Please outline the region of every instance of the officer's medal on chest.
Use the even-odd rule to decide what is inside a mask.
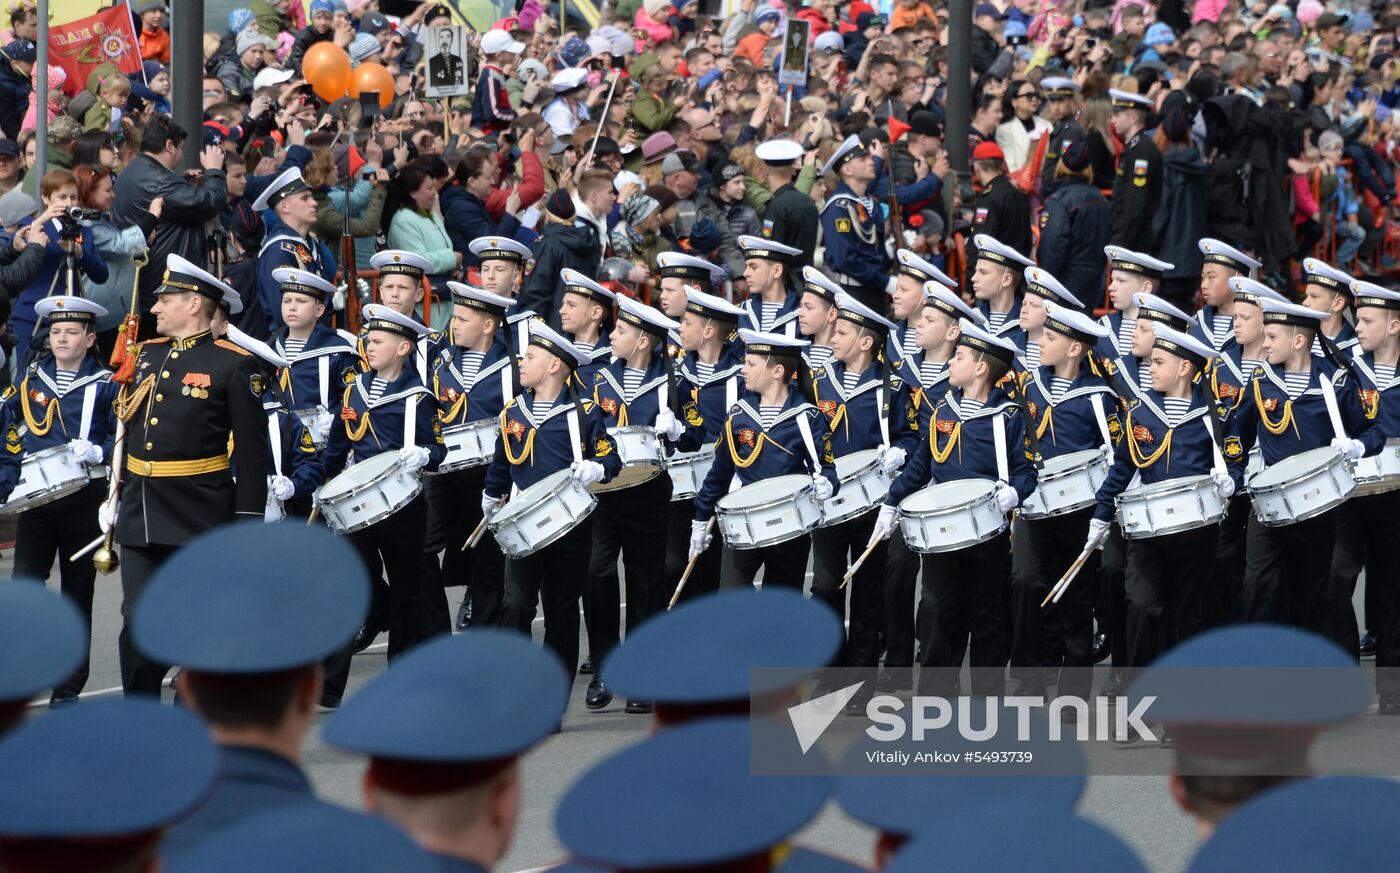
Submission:
[[[206,399],[210,396],[208,390],[212,383],[211,377],[207,374],[190,372],[185,374],[182,380],[181,394],[198,399]]]

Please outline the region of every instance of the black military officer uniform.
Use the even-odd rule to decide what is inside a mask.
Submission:
[[[1154,140],[1143,129],[1127,140],[1120,155],[1112,190],[1112,227],[1111,242],[1134,251],[1148,252],[1154,249],[1152,238],[1152,224],[1161,200],[1163,179],[1162,156]],[[1113,112],[1135,111],[1143,114],[1144,118],[1154,110],[1152,102],[1138,95],[1116,90],[1110,90]]]
[[[768,202],[763,212],[762,236],[793,247],[804,253],[798,259],[796,272],[800,273],[800,268],[812,265],[818,237],[819,213],[811,197],[798,189],[793,181],[779,187]],[[759,145],[754,154],[770,166],[777,168],[790,168],[806,153],[801,145],[790,140],[770,140]]]
[[[974,160],[1002,160],[1003,172],[993,178],[976,199],[974,215],[974,232],[990,235],[1029,258],[1033,248],[1030,205],[1026,194],[1019,190],[1005,173],[1004,154],[994,143],[983,143],[973,153]]]
[[[1064,181],[1055,179],[1057,163],[1071,144],[1086,140],[1086,132],[1073,113],[1052,126],[1046,146],[1041,170],[1040,191],[1042,197],[1048,197]],[[1051,76],[1042,79],[1040,84],[1046,101],[1053,102],[1076,99],[1080,93],[1080,86],[1072,79]]]
[[[115,522],[115,539],[122,547],[123,616],[126,620],[152,573],[179,547],[202,532],[238,519],[262,519],[265,512],[269,455],[267,427],[260,397],[266,378],[253,355],[224,339],[215,339],[207,325],[189,337],[163,337],[139,345],[133,381],[120,390],[116,403],[117,415],[126,430],[120,499]],[[241,299],[233,288],[177,255],[170,255],[158,295],[194,292],[216,303],[226,297]],[[125,691],[157,695],[168,667],[151,662],[133,649],[125,623],[118,642]]]

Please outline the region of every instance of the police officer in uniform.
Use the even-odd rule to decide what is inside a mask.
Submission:
[[[104,531],[115,523],[115,539],[122,547],[123,616],[126,620],[154,570],[184,543],[208,529],[240,519],[262,519],[267,499],[268,437],[261,399],[265,378],[254,356],[232,343],[214,337],[209,327],[219,300],[242,301],[235,289],[179,256],[171,254],[152,310],[161,338],[139,345],[133,380],[118,392],[116,414],[126,427],[119,504],[105,503],[98,512]],[[124,690],[130,693],[158,694],[168,667],[150,661],[133,648],[126,624],[119,638]]]
[[[852,134],[836,150],[823,168],[822,175],[836,174],[839,180],[827,201],[821,215],[826,268],[846,291],[871,309],[884,310],[887,296],[893,290],[897,280],[889,275],[885,248],[883,214],[868,190],[876,176],[873,156],[861,144],[858,136]]]
[[[1153,220],[1160,204],[1163,174],[1161,153],[1153,139],[1146,132],[1148,118],[1156,109],[1152,101],[1139,95],[1111,88],[1110,93],[1113,129],[1124,142],[1115,175],[1111,198],[1112,214],[1111,242],[1115,245],[1139,252],[1151,250]]]
[[[253,205],[255,212],[261,215],[268,209],[274,214],[257,257],[258,296],[266,313],[269,331],[275,331],[282,326],[281,311],[281,283],[272,275],[278,268],[293,267],[311,272],[328,281],[334,278],[335,266],[323,243],[310,232],[315,223],[316,209],[314,195],[309,185],[303,180],[300,169],[293,167],[283,172],[266,188]]]
[[[1055,180],[1056,165],[1071,144],[1083,141],[1086,135],[1084,129],[1077,119],[1081,89],[1079,84],[1070,78],[1055,76],[1041,78],[1040,85],[1046,104],[1046,114],[1053,125],[1046,145],[1041,173],[1041,195],[1047,199],[1062,182]],[[1087,166],[1087,151],[1084,165]]]
[[[818,238],[819,218],[816,206],[809,194],[798,189],[794,184],[799,172],[797,163],[807,152],[799,143],[784,139],[773,139],[760,144],[755,150],[756,157],[765,163],[768,169],[769,188],[774,192],[762,214],[762,236],[800,251],[796,267],[812,266]]]

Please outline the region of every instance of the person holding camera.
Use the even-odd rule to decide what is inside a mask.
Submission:
[[[34,307],[40,299],[55,294],[78,294],[83,275],[98,283],[108,281],[109,270],[106,262],[97,251],[92,233],[84,228],[99,218],[97,211],[79,206],[78,183],[72,172],[57,168],[44,175],[40,182],[42,211],[33,223],[38,224],[49,238],[43,263],[37,275],[20,294],[11,315],[10,326],[16,338],[15,358],[21,368],[27,366],[32,338],[36,331],[38,319]]]
[[[97,212],[97,217],[86,230],[99,257],[106,262],[109,274],[107,280],[99,281],[89,274],[85,279],[83,296],[99,304],[106,312],[96,316],[94,327],[97,337],[97,349],[101,360],[107,360],[117,340],[117,329],[125,313],[130,309],[136,269],[133,258],[146,252],[149,239],[163,212],[164,198],[156,197],[138,223],[124,227],[113,222],[110,215],[115,198],[115,174],[103,166],[80,165],[74,170],[81,207]]]

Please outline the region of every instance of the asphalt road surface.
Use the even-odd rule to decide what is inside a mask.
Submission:
[[[650,716],[624,714],[621,698],[602,712],[588,712],[582,702],[588,677],[577,678],[562,732],[548,739],[524,759],[524,807],[514,847],[498,869],[512,872],[562,861],[563,852],[553,833],[553,811],[559,798],[582,772],[610,753],[645,736]],[[1176,873],[1186,868],[1195,844],[1194,824],[1171,802],[1163,776],[1092,776],[1080,807],[1081,813],[1106,825],[1133,845],[1154,873]],[[121,625],[119,574],[98,577],[95,602],[92,670],[85,696],[121,693],[115,642]],[[316,731],[308,740],[303,762],[322,798],[359,808],[362,760],[326,746]],[[797,838],[798,843],[869,865],[875,832],[846,817],[833,801]],[[371,649],[355,658],[346,697],[385,668],[384,636]],[[1315,757],[1323,768],[1367,773],[1366,763],[1339,746],[1320,748]],[[1373,710],[1349,729],[1371,738],[1399,734],[1400,720],[1376,716]],[[1170,751],[1138,744],[1113,753],[1130,756],[1143,770],[1164,767]],[[0,574],[7,575],[12,562],[9,548],[0,559]],[[455,587],[447,592],[454,613],[462,589]],[[1364,586],[1359,584],[1355,602],[1361,603]],[[543,632],[537,620],[536,638]],[[56,585],[56,568],[49,585]]]

